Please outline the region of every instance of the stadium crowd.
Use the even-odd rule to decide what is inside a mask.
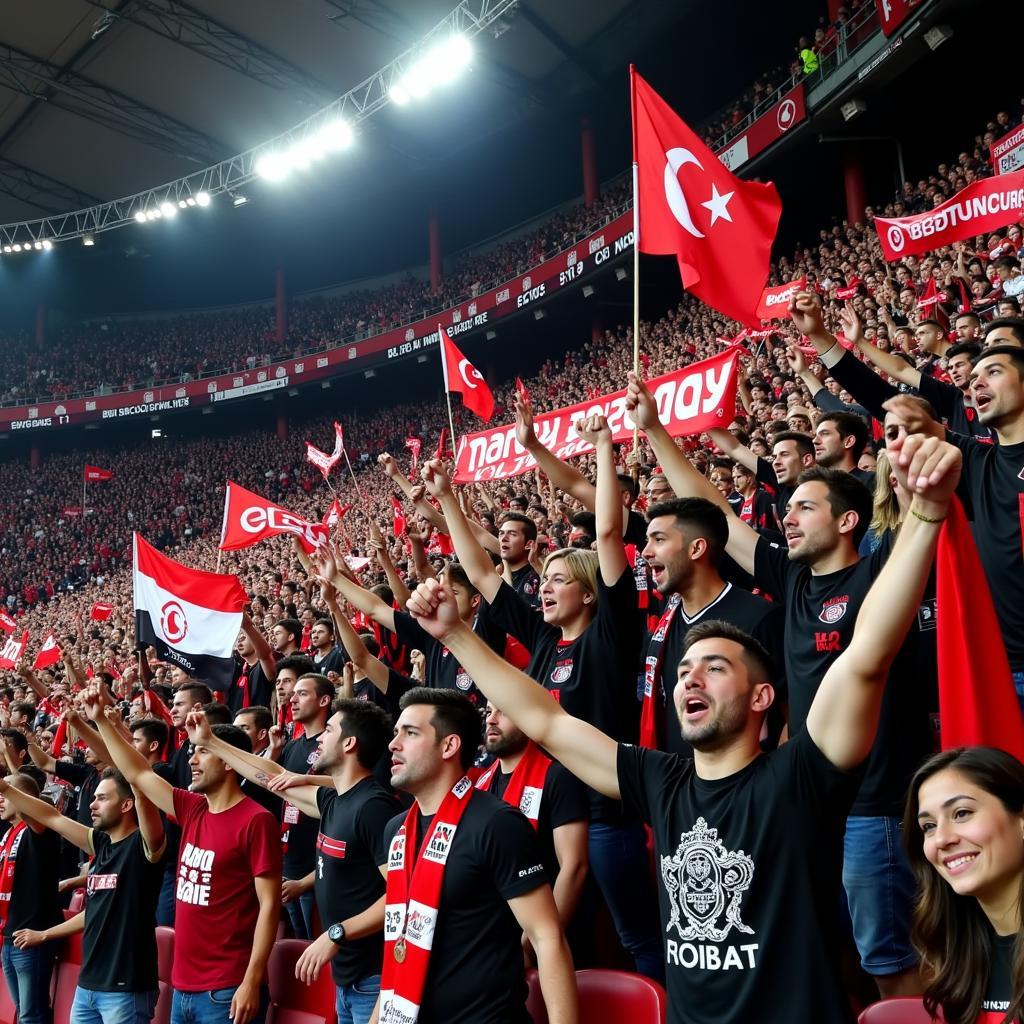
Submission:
[[[2,969],[25,1024],[44,1022],[57,940],[84,928],[84,961],[71,1017],[77,1022],[150,1019],[156,998],[154,921],[175,926],[172,1020],[248,1024],[266,1014],[265,969],[279,921],[309,944],[294,970],[307,984],[330,964],[339,1021],[390,1020],[523,1021],[526,963],[535,966],[550,1021],[575,1020],[572,967],[603,962],[592,940],[605,913],[635,971],[666,984],[673,1021],[741,1021],[783,1005],[787,1021],[849,1021],[851,999],[839,966],[848,945],[882,997],[921,992],[953,1022],[1017,1018],[1024,994],[1015,963],[1024,854],[1024,768],[1009,755],[982,749],[931,756],[939,704],[934,553],[955,492],[969,512],[996,624],[978,645],[1006,650],[1011,711],[1024,699],[1024,629],[1018,471],[1024,455],[1024,333],[1020,226],[885,265],[870,219],[930,208],[989,170],[986,149],[1009,116],[1001,112],[965,150],[855,224],[839,223],[773,268],[776,283],[807,279],[768,338],[746,337],[741,398],[728,427],[676,442],[659,425],[650,392],[632,370],[632,333],[620,327],[547,364],[519,390],[509,382],[495,393],[538,469],[509,481],[453,488],[445,459],[431,457],[447,421],[442,401],[416,399],[382,412],[349,412],[342,420],[358,483],[332,478],[345,509],[333,544],[311,556],[283,537],[240,552],[217,552],[227,478],[318,522],[333,496],[294,443],[257,430],[188,442],[160,459],[134,448],[106,453],[114,478],[92,488],[93,511],[72,507],[66,481],[81,478],[81,452],[46,459],[40,471],[6,465],[0,581],[15,631],[55,635],[61,656],[35,670],[30,657],[1,680],[0,735],[10,775],[0,784]],[[248,599],[230,670],[218,688],[136,644],[131,567],[131,531],[190,566],[236,573]],[[719,353],[740,328],[689,298],[640,330],[643,378]],[[641,445],[615,448],[605,417],[592,414],[577,428],[595,451],[568,464],[548,453],[531,428],[533,415],[627,386]],[[456,291],[529,264],[583,225],[577,214],[450,283]],[[424,293],[398,291],[396,312],[383,297],[313,313],[308,344],[341,326],[405,316]],[[85,912],[64,921],[59,897],[84,886]],[[404,439],[422,438],[421,465],[412,473]],[[329,422],[308,420],[307,437],[328,436]],[[660,856],[649,873],[645,821]],[[396,526],[392,497],[398,496],[407,522]]]

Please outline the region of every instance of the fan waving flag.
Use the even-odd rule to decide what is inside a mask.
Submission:
[[[339,423],[335,422],[334,426],[335,430],[336,440],[333,452],[329,455],[307,441],[307,460],[319,468],[325,480],[327,479],[331,470],[340,459],[344,453],[343,429]]]
[[[46,668],[60,661],[62,653],[54,633],[51,631],[45,638],[41,647],[35,658],[33,668],[37,670]]]
[[[88,482],[93,482],[110,480],[113,476],[113,472],[102,468],[86,464],[84,468],[84,480]]]
[[[0,651],[0,668],[13,669],[20,661],[23,656],[28,643],[29,634],[26,630],[18,641],[13,635],[8,638]]]
[[[158,660],[167,661],[184,669],[190,677],[199,679],[221,692],[229,688],[235,672],[233,651],[241,626],[243,609],[248,599],[246,592],[235,576],[190,569],[163,555],[136,533],[133,537],[133,575],[136,641],[141,646],[154,646]]]
[[[439,325],[445,391],[461,393],[464,406],[469,409],[486,422],[490,421],[493,415],[495,403],[491,392],[480,373],[458,349]]]
[[[743,181],[732,174],[700,139],[631,67],[634,161],[636,168],[636,196],[640,253],[677,256],[684,288],[718,311],[749,326],[759,326],[758,306],[769,271],[770,254],[781,213],[781,203],[774,185]]]
[[[393,533],[395,537],[400,537],[407,531],[407,520],[404,514],[403,508],[401,503],[396,497],[392,496],[391,500],[393,508]]]

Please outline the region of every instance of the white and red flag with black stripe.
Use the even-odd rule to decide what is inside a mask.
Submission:
[[[133,575],[136,642],[141,645],[154,647],[158,659],[180,666],[193,678],[200,679],[214,689],[223,691],[230,687],[235,671],[233,651],[241,627],[242,611],[249,598],[236,576],[190,569],[163,555],[136,533],[133,537]]]

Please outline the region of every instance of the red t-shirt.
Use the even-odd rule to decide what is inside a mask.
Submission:
[[[282,862],[279,821],[248,796],[227,811],[211,814],[205,797],[176,787],[174,794],[175,816],[182,830],[176,888],[176,936],[171,984],[176,991],[198,992],[235,987],[241,983],[249,962],[259,908],[253,878],[263,875],[281,876]]]

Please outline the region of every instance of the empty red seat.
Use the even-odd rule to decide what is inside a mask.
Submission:
[[[924,1007],[922,1000],[918,997],[900,997],[881,1001],[868,1006],[860,1015],[858,1019],[859,1024],[933,1024],[932,1019]],[[943,1024],[941,1014],[937,1020],[937,1024]]]
[[[325,965],[315,983],[308,986],[295,977],[295,964],[309,943],[296,939],[281,939],[275,942],[268,964],[268,975],[271,1005],[266,1024],[332,1024],[336,1020],[335,1005],[335,990],[329,965]]]
[[[16,1016],[16,1012],[13,1000],[7,987],[6,978],[0,970],[0,1024],[14,1024]]]
[[[164,926],[157,926],[155,930],[156,935],[157,951],[158,998],[154,1014],[153,1024],[169,1024],[172,997],[171,974],[173,959],[175,933],[173,928]]]
[[[73,892],[70,900],[68,909],[73,913],[77,913],[83,910],[85,906],[85,892],[84,888],[78,888]]]
[[[69,1024],[71,1011],[83,959],[82,933],[78,932],[65,939],[57,964],[53,998],[53,1024]]]
[[[627,1021],[631,1024],[665,1024],[667,1013],[667,996],[663,987],[653,980],[636,973],[597,969],[577,971],[577,980],[580,1020]]]

